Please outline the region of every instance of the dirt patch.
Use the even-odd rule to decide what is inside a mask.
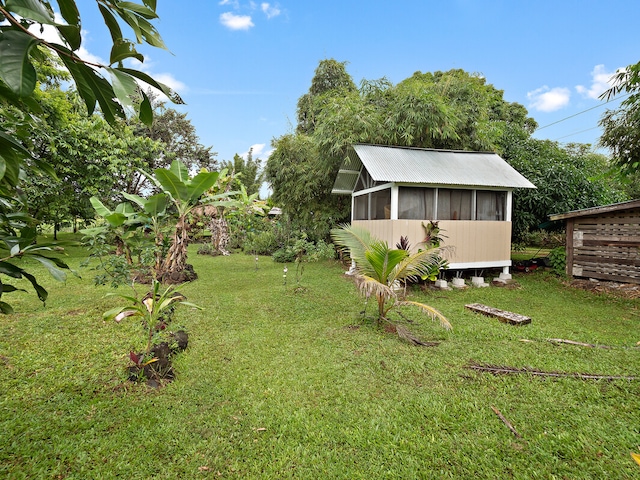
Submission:
[[[606,294],[618,297],[634,299],[640,298],[640,284],[621,283],[602,281],[590,279],[575,279],[564,284],[574,288],[589,291],[596,294]]]

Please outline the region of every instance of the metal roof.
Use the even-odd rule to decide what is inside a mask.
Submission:
[[[336,179],[332,193],[350,194],[355,188],[357,177],[354,173],[360,169],[360,164],[366,169],[374,181],[379,182],[440,185],[449,186],[512,188],[537,188],[496,153],[428,149],[361,144],[357,144],[352,147],[356,155],[352,155],[344,161]]]
[[[640,208],[640,199],[601,206],[577,210],[559,214],[555,214],[549,215],[549,218],[554,221],[577,217],[592,216],[607,213],[616,212]]]

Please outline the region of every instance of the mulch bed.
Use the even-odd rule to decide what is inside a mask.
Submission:
[[[599,294],[607,294],[618,297],[633,299],[640,298],[640,285],[638,284],[610,282],[590,279],[575,279],[565,283],[570,287],[584,290]]]

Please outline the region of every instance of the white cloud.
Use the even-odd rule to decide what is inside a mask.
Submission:
[[[577,92],[586,98],[598,99],[601,94],[612,86],[611,78],[616,72],[607,72],[604,65],[600,64],[601,65],[596,65],[591,73],[592,79],[592,83],[590,87],[586,87],[581,85],[576,86]]]
[[[230,5],[234,7],[235,8],[239,8],[239,2],[236,0],[221,0],[218,4],[223,6],[226,5]]]
[[[529,107],[539,111],[548,112],[552,112],[568,106],[571,93],[569,89],[562,87],[549,88],[547,85],[527,93],[527,98],[530,100]]]
[[[246,152],[241,155],[242,158],[246,160],[248,157],[249,150],[253,151],[252,152],[252,157],[254,160],[258,158],[264,153],[264,149],[266,145],[267,144],[261,143],[257,144],[251,145],[250,149]]]
[[[277,16],[281,14],[281,10],[277,6],[273,6],[269,3],[264,2],[266,3],[261,3],[261,9],[268,19],[270,19]]]
[[[230,12],[227,12],[220,15],[220,21],[223,25],[232,30],[247,30],[255,25],[252,22],[251,16],[245,15],[236,15]]]

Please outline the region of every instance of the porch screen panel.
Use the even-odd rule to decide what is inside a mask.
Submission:
[[[354,197],[354,209],[353,216],[354,220],[368,220],[368,199],[369,195],[365,194],[366,195],[362,195]]]
[[[472,206],[472,190],[443,189],[438,189],[437,208],[437,220],[471,220]]]
[[[370,193],[370,199],[371,203],[370,212],[370,220],[390,219],[391,188],[386,189]]]
[[[506,196],[506,192],[494,191],[484,191],[478,190],[476,193],[476,219],[480,220],[501,221],[505,221]]]
[[[433,218],[434,206],[434,194],[435,190],[431,188],[409,187],[399,187],[398,198],[398,219],[413,219],[428,220]]]

